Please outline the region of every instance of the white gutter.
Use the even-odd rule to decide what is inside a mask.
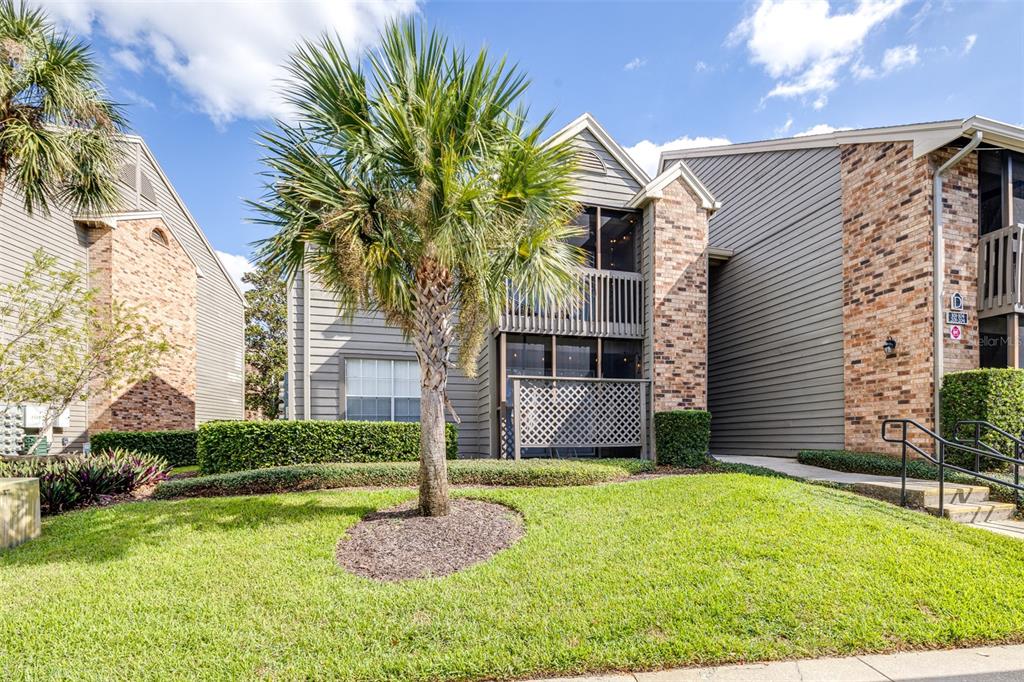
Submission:
[[[933,177],[933,354],[933,403],[935,432],[941,434],[941,420],[940,391],[943,373],[944,324],[943,320],[944,248],[942,212],[943,176],[981,143],[983,135],[979,130],[974,135],[969,143],[936,170]]]

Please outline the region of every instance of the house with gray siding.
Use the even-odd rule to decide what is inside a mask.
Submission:
[[[76,402],[54,432],[56,448],[82,449],[90,432],[107,429],[126,430],[189,428],[213,419],[242,419],[244,412],[244,310],[242,293],[225,269],[200,228],[144,141],[135,135],[123,137],[124,159],[119,175],[121,206],[109,214],[85,217],[72,214],[65,207],[53,206],[49,215],[25,213],[18,193],[8,186],[0,210],[0,282],[18,281],[33,252],[41,247],[56,258],[61,269],[79,267],[88,273],[88,282],[107,306],[115,302],[134,308],[168,339],[172,347],[148,380],[105,393],[94,392],[87,401]]]
[[[945,372],[982,366],[1020,366],[1024,360],[1019,340],[1024,311],[1019,251],[1024,232],[1024,129],[979,117],[663,153],[656,177],[650,178],[590,115],[584,114],[552,137],[576,145],[580,240],[590,260],[580,274],[585,294],[581,303],[560,308],[510,292],[505,310],[480,358],[478,377],[454,376],[450,395],[460,417],[460,454],[491,457],[635,454],[656,457],[652,431],[655,411],[708,408],[712,415],[712,451],[716,453],[786,455],[808,448],[881,450],[880,422],[889,417],[908,417],[934,424],[936,388]],[[418,419],[415,355],[410,344],[372,312],[344,321],[329,293],[305,276],[290,283],[288,415],[300,419]],[[950,309],[954,292],[965,309]]]

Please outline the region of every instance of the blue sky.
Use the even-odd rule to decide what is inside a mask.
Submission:
[[[415,12],[470,49],[484,45],[517,61],[533,80],[527,99],[536,113],[556,110],[552,130],[588,110],[643,164],[650,165],[661,148],[724,141],[741,142],[837,128],[877,126],[980,115],[1024,125],[1024,2],[1007,2],[767,0],[740,2],[374,2],[123,2],[62,0],[44,3],[57,21],[92,41],[112,97],[126,104],[133,129],[143,135],[211,241],[239,273],[253,241],[266,233],[250,223],[242,200],[260,195],[257,131],[282,110],[274,94],[278,66],[299,38],[332,29],[353,49],[370,49],[380,25],[391,17]]]

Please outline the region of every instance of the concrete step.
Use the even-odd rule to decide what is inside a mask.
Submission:
[[[1012,518],[1016,508],[1014,504],[998,502],[981,502],[982,503],[950,504],[945,504],[943,510],[943,516],[953,521],[961,523],[973,523],[1001,521]],[[939,516],[938,505],[933,506],[926,506],[925,510],[932,515]]]
[[[989,488],[985,486],[945,483],[943,497],[946,504],[984,503],[988,500]],[[907,505],[916,508],[923,508],[939,505],[939,486],[937,482],[917,481],[907,481]],[[867,481],[853,484],[853,489],[860,493],[900,505],[901,488],[899,482],[879,481]]]

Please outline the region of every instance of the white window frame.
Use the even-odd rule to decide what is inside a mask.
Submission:
[[[348,405],[348,398],[371,398],[375,399],[388,398],[390,406],[388,421],[396,421],[396,399],[415,399],[421,402],[421,392],[414,395],[397,395],[396,383],[397,383],[396,363],[407,363],[416,367],[417,385],[419,384],[419,366],[418,361],[399,358],[349,357],[345,359],[345,419],[350,420]],[[351,375],[349,362],[360,362],[390,363],[390,390],[388,396],[378,395],[352,394],[351,389]]]

